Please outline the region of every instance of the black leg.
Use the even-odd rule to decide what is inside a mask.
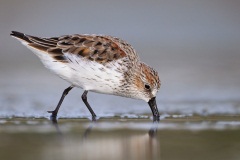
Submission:
[[[51,118],[53,121],[56,121],[57,114],[60,107],[65,97],[68,93],[73,87],[74,86],[69,86],[71,87],[66,88],[62,94],[61,99],[59,101],[57,106],[54,111],[48,111],[48,113],[52,113]]]
[[[85,104],[90,112],[91,112],[92,116],[92,120],[95,121],[96,119],[96,115],[89,104],[87,100],[87,95],[88,91],[85,90],[83,94],[82,95],[82,99]]]

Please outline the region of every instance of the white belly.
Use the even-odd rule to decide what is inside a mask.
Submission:
[[[58,62],[49,55],[45,53],[38,50],[32,49],[34,48],[29,47],[41,60],[45,67],[49,69],[63,79],[67,81],[71,84],[77,87],[83,88],[85,90],[93,91],[95,92],[109,94],[115,94],[117,90],[121,84],[121,80],[123,79],[123,74],[115,70],[115,65],[111,66],[111,68],[98,63],[93,61],[86,60],[74,55],[67,55],[70,60],[71,58],[71,62],[67,63]]]

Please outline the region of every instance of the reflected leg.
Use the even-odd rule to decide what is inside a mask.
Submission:
[[[150,129],[148,133],[151,138],[155,137],[157,135],[158,123],[160,122],[154,121],[151,128]]]

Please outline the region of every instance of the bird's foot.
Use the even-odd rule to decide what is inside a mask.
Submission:
[[[160,116],[158,114],[157,116],[153,116],[153,122],[159,122],[160,120]]]
[[[50,120],[57,123],[57,112],[55,111],[48,111],[46,112],[51,113]]]
[[[92,116],[92,122],[96,122],[97,121],[97,117],[96,116]]]

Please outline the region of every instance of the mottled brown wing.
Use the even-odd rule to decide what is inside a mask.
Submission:
[[[56,61],[60,61],[66,63],[71,62],[67,55],[72,54],[91,61],[95,61],[102,64],[106,64],[112,61],[120,59],[126,57],[129,59],[128,63],[136,63],[139,59],[135,51],[131,46],[131,45],[124,41],[115,37],[110,36],[96,35],[78,35],[80,34],[62,36],[60,37],[42,38],[34,36],[27,35],[16,31],[12,31],[11,36],[15,37],[21,40],[21,41],[25,41],[28,45],[36,49],[44,52],[52,56]]]
[[[67,38],[65,38],[57,43],[58,48],[61,48],[63,53],[72,54],[82,57],[89,60],[99,62],[97,63],[105,64],[112,61],[122,58],[126,56],[126,54],[122,48],[120,48],[118,44],[112,41],[112,40],[102,36],[88,35],[72,35],[71,37]]]
[[[124,44],[116,38],[110,36],[90,35],[80,35],[77,34],[73,35],[69,35],[58,37],[46,38],[42,38],[26,35],[24,36],[28,38],[29,45],[39,50],[45,51],[53,57],[56,61],[60,61],[65,63],[69,63],[69,59],[65,56],[68,54],[73,54],[81,57],[88,60],[95,61],[102,64],[106,64],[112,61],[117,60],[124,57],[129,56],[129,52],[134,52],[131,54],[136,54],[134,50],[128,43]]]

